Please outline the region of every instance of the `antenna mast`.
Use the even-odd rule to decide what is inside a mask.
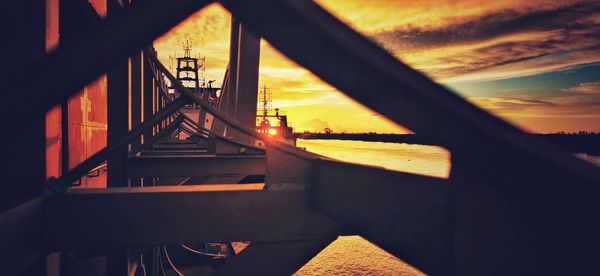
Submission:
[[[190,58],[191,56],[192,45],[190,41],[188,40],[187,39],[184,43],[183,47],[184,51],[184,57],[186,58]]]
[[[263,118],[267,119],[266,118],[268,115],[268,109],[270,98],[268,94],[266,84],[263,85],[262,98],[262,108]]]

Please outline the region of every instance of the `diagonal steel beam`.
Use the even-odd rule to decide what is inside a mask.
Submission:
[[[452,246],[453,270],[442,271],[422,258],[423,251],[417,247],[404,254],[402,245],[391,251],[401,257],[409,252],[415,260],[436,271],[461,275],[485,275],[497,273],[538,274],[584,274],[594,270],[594,253],[600,245],[600,226],[591,219],[597,212],[596,196],[600,193],[600,169],[541,139],[527,134],[475,106],[402,63],[370,40],[354,31],[311,1],[291,0],[260,0],[250,3],[245,1],[222,0],[223,4],[239,19],[283,53],[359,102],[396,122],[401,123],[422,136],[452,150],[452,168],[448,195],[452,221],[448,229],[448,241]],[[384,248],[395,241],[396,236],[383,234],[369,239]]]
[[[284,54],[352,98],[396,122],[441,145],[454,149],[467,151],[475,145],[481,145],[482,150],[491,150],[501,145],[520,149],[600,182],[600,171],[595,167],[536,137],[529,135],[475,106],[401,62],[389,53],[364,36],[353,30],[312,1],[282,0],[237,1],[229,0],[222,0],[221,3],[258,35],[263,37]],[[260,12],[255,8],[260,6]]]
[[[160,141],[164,138],[173,133],[181,124],[184,120],[183,116],[178,116],[175,120],[166,126],[166,127],[149,139],[142,144],[137,147],[133,148],[130,154],[134,154],[142,150],[143,150],[147,149],[151,147],[156,143]]]
[[[126,136],[122,138],[112,146],[104,148],[88,158],[71,170],[65,175],[58,180],[59,186],[67,186],[86,174],[92,169],[107,159],[114,150],[126,145],[145,131],[149,129],[176,111],[189,102],[188,98],[180,97],[178,99],[170,103],[153,116],[150,120],[145,121],[136,128],[130,131]]]

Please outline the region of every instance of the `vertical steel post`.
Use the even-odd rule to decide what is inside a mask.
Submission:
[[[253,129],[256,127],[257,102],[258,88],[259,67],[260,53],[260,38],[248,31],[244,24],[240,25],[239,37],[237,74],[236,101],[237,101],[236,108],[235,117],[246,126]],[[237,138],[245,142],[253,144],[252,138],[246,135],[240,135]]]
[[[149,64],[147,59],[142,51],[143,84],[142,97],[143,106],[142,110],[143,112],[143,116],[142,120],[146,121],[153,116],[153,93],[155,85],[155,81],[153,75],[152,69]],[[143,137],[144,143],[152,138],[153,134],[153,127],[144,132]],[[143,186],[153,186],[153,178],[143,178]]]
[[[239,36],[241,24],[239,21],[232,17],[231,22],[230,46],[229,63],[229,71],[230,69],[229,81],[227,85],[227,94],[225,100],[226,110],[227,114],[235,118],[236,113],[237,97],[237,91],[238,61]],[[234,133],[233,129],[224,126],[224,136],[232,137]]]
[[[152,70],[148,61],[145,56],[142,60],[143,76],[142,98],[143,112],[142,120],[145,121],[149,119],[153,115],[152,104],[152,100],[153,100],[152,96],[154,85],[154,81],[153,74]],[[153,136],[152,129],[150,129],[143,133],[143,140],[146,141],[150,139]],[[142,57],[144,54],[142,51]]]
[[[108,121],[107,142],[109,147],[117,142],[117,141],[128,133],[128,119],[129,115],[128,96],[128,60],[123,60],[114,68],[108,73],[107,90],[107,97],[108,101],[107,108]],[[123,147],[110,157],[108,161],[108,187],[128,187],[127,170],[127,147]]]
[[[244,25],[234,18],[232,18],[231,27],[229,69],[229,79],[223,94],[224,105],[221,110],[242,122],[247,126],[251,128],[255,128],[256,120],[256,108],[258,89],[258,81],[260,50],[260,38],[248,32]],[[225,127],[225,135],[246,142],[251,143],[250,138],[230,128]],[[218,122],[215,129],[220,129],[221,127]]]
[[[131,86],[130,101],[131,123],[131,129],[137,128],[141,124],[142,120],[142,93],[143,81],[142,76],[143,72],[142,65],[142,53],[141,51],[131,56]],[[134,139],[131,144],[132,148],[137,148],[141,145],[141,141],[142,137],[141,136]],[[141,186],[141,179],[135,178],[131,180],[131,186]]]
[[[131,114],[131,128],[133,129],[137,127],[141,124],[142,120],[142,97],[143,80],[142,76],[143,72],[142,63],[142,53],[141,52],[134,54],[131,58],[131,97],[130,101],[131,107],[130,106]],[[137,137],[132,143],[132,147],[138,147],[141,143],[141,137]]]
[[[109,147],[117,143],[117,141],[128,133],[129,123],[129,106],[128,102],[129,86],[128,80],[129,74],[129,59],[123,59],[108,73],[107,88],[107,115],[108,119],[107,142]],[[107,160],[108,169],[107,182],[107,187],[125,187],[129,186],[127,173],[128,157],[128,148],[125,146],[115,151]],[[126,247],[109,251],[107,258],[107,275],[128,275],[129,269],[128,253]],[[107,12],[109,16],[112,13],[118,12],[122,7],[117,0],[109,0],[107,4]]]

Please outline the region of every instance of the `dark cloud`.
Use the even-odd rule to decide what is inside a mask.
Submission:
[[[594,49],[600,49],[600,42],[590,41],[581,41],[581,43],[569,43],[564,35],[557,33],[554,39],[539,41],[534,40],[514,42],[505,42],[479,48],[454,56],[450,56],[440,57],[436,62],[443,64],[453,64],[454,66],[449,70],[446,68],[430,70],[426,72],[438,77],[448,77],[465,74],[497,66],[519,63],[552,55],[558,55],[576,51],[583,52],[583,51],[590,52]],[[595,62],[594,57],[590,57],[590,62]],[[588,46],[591,42],[592,46]],[[586,61],[581,62],[586,63]]]
[[[439,49],[441,51],[447,47],[458,49],[461,51],[450,51],[446,54],[442,53],[425,62],[420,61],[411,65],[436,78],[446,78],[465,74],[497,66],[522,62],[547,56],[600,48],[600,1],[579,3],[552,9],[523,11],[507,10],[475,17],[465,22],[437,28],[417,28],[405,27],[372,35],[375,40],[410,64],[412,57],[422,54],[427,55],[427,51]]]
[[[487,40],[505,35],[533,31],[541,31],[562,30],[582,37],[571,37],[575,40],[586,37],[600,38],[599,25],[591,19],[594,15],[600,17],[600,1],[590,1],[550,10],[541,10],[525,13],[512,10],[507,10],[480,16],[461,24],[449,25],[439,29],[409,28],[379,33],[374,35],[375,39],[394,49],[405,50],[419,49],[431,47],[437,47],[450,44],[460,44]]]
[[[600,95],[579,95],[577,96],[570,96],[558,97],[554,99],[551,99],[557,106],[551,109],[545,110],[544,113],[556,116],[575,117],[593,117],[600,118]]]
[[[531,96],[527,97],[479,97],[471,98],[472,102],[488,110],[497,115],[503,116],[518,115],[524,117],[587,117],[600,118],[600,95],[583,95],[570,95],[554,97],[535,97]]]

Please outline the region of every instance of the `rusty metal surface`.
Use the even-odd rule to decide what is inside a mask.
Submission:
[[[175,101],[171,103],[161,111],[153,115],[151,119],[146,121],[136,128],[131,131],[124,137],[123,137],[113,146],[104,148],[81,163],[67,174],[60,178],[60,182],[64,185],[69,185],[87,173],[102,162],[106,160],[113,150],[114,148],[118,148],[126,145],[136,137],[142,134],[146,130],[151,128],[166,117],[182,106],[186,104],[188,100],[180,97]]]

